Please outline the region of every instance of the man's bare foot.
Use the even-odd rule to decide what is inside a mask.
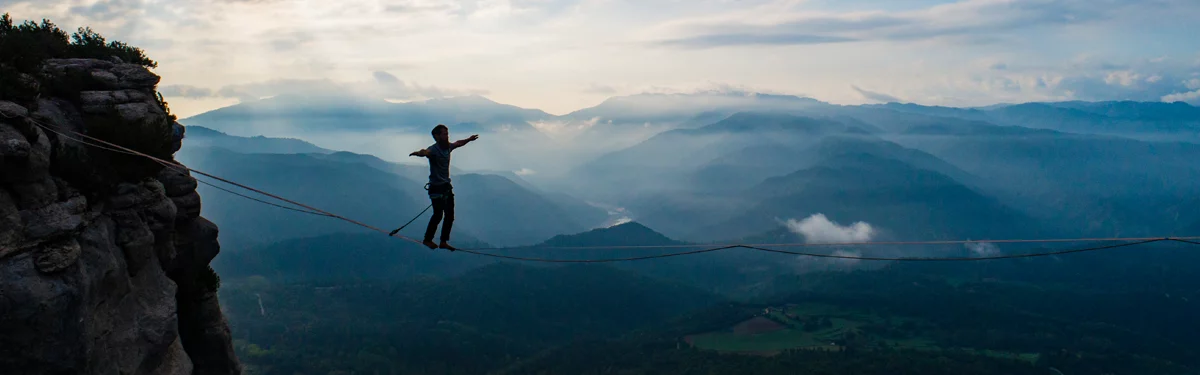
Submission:
[[[438,247],[439,246],[432,241],[433,240],[426,240],[422,242],[422,244],[431,249],[437,249]]]
[[[445,241],[442,241],[440,245],[438,246],[442,249],[446,249],[452,251],[458,250],[456,248],[450,245]]]

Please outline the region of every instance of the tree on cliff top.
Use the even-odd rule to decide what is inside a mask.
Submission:
[[[32,21],[15,24],[9,14],[5,13],[0,18],[0,65],[5,65],[21,72],[35,72],[44,60],[55,58],[91,58],[107,60],[115,56],[125,62],[138,64],[152,68],[157,67],[157,63],[147,57],[142,50],[119,41],[106,41],[104,37],[89,28],[82,27],[70,35],[48,20],[42,20],[40,24]]]

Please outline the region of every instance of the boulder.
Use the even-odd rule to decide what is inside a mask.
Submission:
[[[64,270],[73,265],[74,265],[79,256],[81,251],[79,243],[73,238],[66,239],[43,245],[35,255],[34,260],[37,270],[43,273],[54,273]]]
[[[10,119],[28,116],[28,109],[13,102],[0,100],[0,117]]]
[[[53,178],[48,175],[34,182],[12,184],[11,189],[18,203],[19,207],[24,210],[41,208],[58,201],[58,188]]]
[[[177,213],[176,218],[177,222],[185,221],[195,219],[200,216],[201,208],[201,198],[198,192],[194,191],[193,192],[183,196],[170,198],[174,203],[177,209]]]
[[[149,71],[146,67],[136,64],[118,64],[111,70],[119,79],[119,83],[117,87],[125,89],[141,89],[154,88],[159,82],[161,78]]]
[[[0,169],[5,170],[4,174],[0,175],[0,182],[8,182],[20,180],[24,177],[17,174],[23,172],[32,152],[32,146],[28,141],[24,135],[15,128],[0,119]]]
[[[6,190],[0,189],[0,259],[4,258],[8,250],[14,250],[18,242],[22,237],[23,225],[20,212],[15,201]]]
[[[21,219],[24,224],[24,237],[28,239],[40,239],[58,236],[79,230],[84,224],[84,214],[87,210],[87,201],[85,197],[79,196],[66,201],[55,203],[39,209],[29,210],[24,210],[20,212]]]
[[[184,196],[196,191],[197,186],[197,182],[195,178],[191,177],[189,171],[176,168],[163,168],[157,177],[158,181],[162,183],[165,188],[166,195],[170,197],[177,197]]]

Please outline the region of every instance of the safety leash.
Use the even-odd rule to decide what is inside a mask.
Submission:
[[[409,225],[425,213],[428,209],[432,207],[432,204],[428,206],[420,213],[403,225],[389,233],[389,236],[393,236],[400,231]]]

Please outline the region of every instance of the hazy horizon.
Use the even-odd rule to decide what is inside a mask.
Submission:
[[[161,90],[181,118],[251,99],[294,91],[350,90],[402,101],[480,93],[498,102],[560,114],[598,104],[608,97],[645,92],[689,92],[705,88],[807,96],[838,105],[900,101],[927,105],[980,106],[1011,102],[1077,100],[1200,101],[1200,41],[1186,36],[1196,34],[1200,3],[1182,0],[1132,1],[969,0],[843,1],[811,0],[675,1],[553,0],[359,0],[334,4],[299,0],[162,0],[3,0],[0,6],[18,20],[47,18],[68,29],[86,25],[110,38],[139,46],[160,63]]]

